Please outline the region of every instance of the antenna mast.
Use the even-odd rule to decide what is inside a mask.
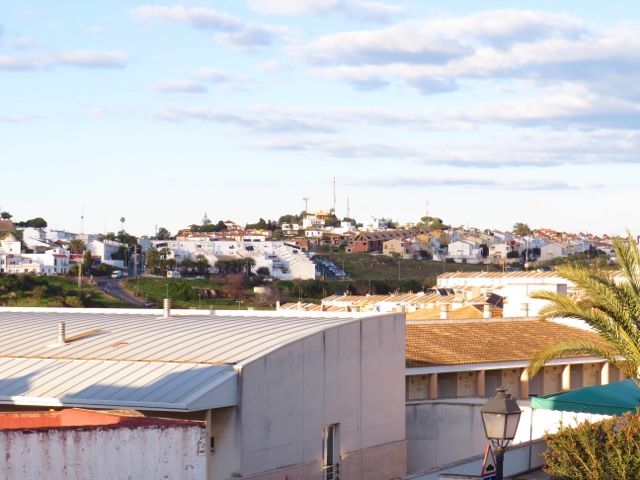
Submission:
[[[84,208],[82,204],[81,215],[81,234],[85,233],[84,232]]]
[[[308,201],[311,199],[308,197],[304,197],[303,200],[305,203],[305,212],[308,216]]]
[[[346,211],[347,215],[347,218],[350,218],[350,211],[349,196],[347,199],[347,213]]]
[[[336,210],[336,179],[337,178],[333,177],[333,212],[335,216]]]

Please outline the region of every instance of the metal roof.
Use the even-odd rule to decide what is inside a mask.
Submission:
[[[237,371],[245,364],[287,344],[325,330],[365,317],[357,314],[336,314],[295,316],[281,312],[234,312],[163,317],[160,311],[147,311],[125,314],[116,311],[92,313],[83,308],[64,312],[44,308],[30,311],[0,310],[0,404],[5,404],[175,411],[194,411],[237,404]],[[67,344],[57,345],[57,324],[65,322]]]
[[[0,312],[0,357],[17,357],[85,360],[105,360],[200,363],[209,364],[241,364],[293,341],[323,330],[354,320],[353,314],[344,314],[340,316],[264,316],[259,314],[231,315],[227,316],[199,315],[161,317],[161,312],[153,314],[65,313],[56,313],[42,309],[37,312]],[[56,343],[57,325],[60,321],[66,323],[66,338],[94,333],[70,342],[63,346],[50,346]]]
[[[17,358],[1,358],[0,363],[0,404],[26,405],[173,411],[194,411],[235,405],[237,401],[237,372],[230,366],[169,363],[85,360],[68,360]]]

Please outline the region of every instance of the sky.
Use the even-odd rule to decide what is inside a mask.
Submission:
[[[0,206],[18,221],[43,216],[52,228],[88,233],[118,231],[122,226],[133,235],[151,235],[161,226],[173,233],[204,218],[230,220],[242,224],[292,213],[333,209],[339,217],[349,216],[365,223],[375,216],[413,223],[428,213],[452,225],[506,230],[519,222],[560,231],[619,234],[636,229],[640,187],[640,12],[635,1],[531,1],[331,0],[230,0],[138,3],[132,0],[53,2],[49,0],[5,0],[0,9]]]

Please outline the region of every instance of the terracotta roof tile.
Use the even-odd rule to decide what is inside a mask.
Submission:
[[[406,327],[406,364],[407,368],[447,365],[476,364],[515,361],[528,361],[541,349],[562,339],[589,339],[605,344],[598,335],[592,332],[549,321],[535,320],[518,320],[510,319],[493,321],[488,320],[475,322],[442,322],[408,323]]]

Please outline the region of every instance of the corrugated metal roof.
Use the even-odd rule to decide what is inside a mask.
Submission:
[[[267,316],[254,315],[212,316],[173,316],[166,319],[150,314],[127,315],[103,313],[51,313],[42,308],[42,312],[0,312],[0,357],[19,357],[87,360],[103,360],[179,362],[215,364],[240,364],[299,338],[354,320],[353,315],[319,317]],[[57,326],[58,322],[65,322],[67,338],[97,329],[102,331],[59,347],[49,347],[56,342]]]
[[[235,405],[237,401],[237,373],[231,366],[170,363],[85,360],[67,360],[20,358],[1,358],[0,363],[0,403],[39,406],[55,406],[175,411],[191,411]]]
[[[226,314],[160,317],[154,312],[124,314],[112,312],[90,313],[82,310],[62,312],[42,308],[36,311],[0,311],[0,404],[6,404],[175,411],[192,411],[235,405],[237,401],[237,370],[243,364],[299,339],[364,317],[364,315],[344,314],[294,316],[272,312],[254,314],[235,312]],[[56,345],[58,322],[65,322],[67,338],[78,338],[62,346]]]

